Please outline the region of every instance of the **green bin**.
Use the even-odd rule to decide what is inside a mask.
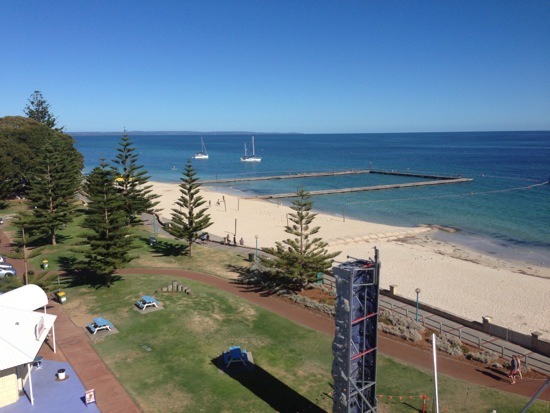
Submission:
[[[324,275],[323,272],[319,272],[316,274],[317,284],[318,284],[322,285],[323,283],[323,279]]]
[[[65,304],[67,300],[67,298],[65,292],[61,291],[57,293],[57,298],[59,303],[61,304]]]
[[[43,269],[48,269],[49,263],[48,265],[48,260],[42,260],[42,265],[41,265]]]

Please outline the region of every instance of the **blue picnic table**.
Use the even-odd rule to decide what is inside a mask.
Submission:
[[[141,299],[136,302],[136,304],[141,310],[145,310],[148,307],[155,306],[153,307],[158,307],[159,301],[153,297],[146,295],[148,296],[142,296]]]
[[[87,326],[89,330],[90,330],[92,334],[96,334],[97,331],[106,330],[111,331],[111,328],[113,328],[113,324],[108,320],[102,317],[97,317],[93,319],[93,322],[88,324]]]

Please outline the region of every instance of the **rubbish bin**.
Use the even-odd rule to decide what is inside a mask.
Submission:
[[[67,299],[65,292],[61,291],[57,293],[57,298],[59,303],[61,304],[65,304]]]
[[[323,284],[323,272],[319,272],[316,274],[317,284]]]
[[[150,236],[149,238],[149,242],[150,246],[152,246],[156,245],[157,241],[156,236]]]
[[[255,253],[248,253],[249,261],[250,262],[254,262],[255,260]]]
[[[48,269],[49,263],[48,265],[48,260],[42,260],[42,268],[44,269]]]

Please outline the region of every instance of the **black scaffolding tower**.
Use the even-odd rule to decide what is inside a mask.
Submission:
[[[362,260],[353,258],[333,268],[336,284],[337,295],[335,307],[335,335],[333,343],[333,361],[332,374],[334,379],[333,412],[359,413],[370,412],[377,412],[376,385],[376,370],[378,338],[377,330],[379,311],[379,287],[380,265],[378,257],[378,251],[375,247],[375,259]]]

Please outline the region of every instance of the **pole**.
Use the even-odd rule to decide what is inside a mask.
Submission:
[[[255,262],[257,265],[258,259],[258,235],[255,235],[256,243],[255,258]]]
[[[28,270],[27,261],[26,246],[26,242],[25,235],[24,226],[22,226],[23,250],[24,262],[24,277],[25,285],[28,285]]]
[[[433,409],[431,410],[436,412],[434,413],[439,413],[438,393],[437,366],[437,354],[436,335],[432,334],[433,357],[434,367],[434,380],[435,392],[435,396],[433,400],[435,405],[435,410]]]
[[[416,288],[415,293],[416,291],[416,314],[415,321],[418,322],[419,304],[419,293],[421,292],[420,288]]]
[[[542,384],[542,385],[536,393],[527,404],[521,411],[520,413],[525,413],[534,402],[538,399],[539,395],[543,392],[546,387],[550,385],[550,376],[546,381],[546,382]]]

